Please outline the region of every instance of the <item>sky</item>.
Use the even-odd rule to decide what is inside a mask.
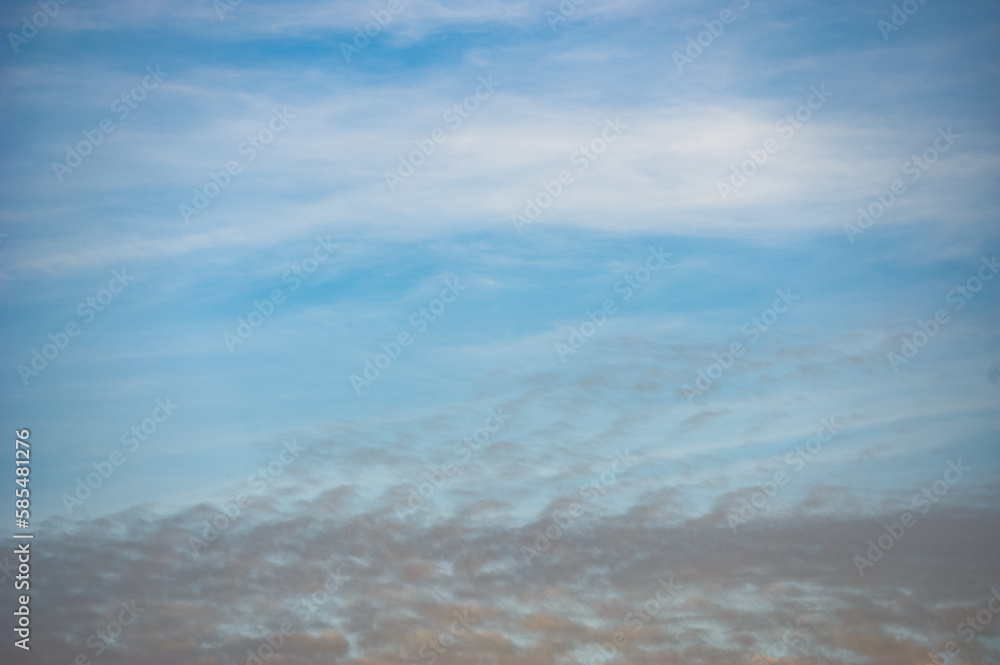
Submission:
[[[15,645],[17,539],[0,549],[3,663],[190,665],[741,665],[986,665],[1000,662],[1000,263],[998,7],[994,3],[639,0],[483,1],[44,0],[2,3],[0,61],[0,419],[7,434],[30,430],[31,651]],[[0,491],[14,507],[15,454],[5,456]]]

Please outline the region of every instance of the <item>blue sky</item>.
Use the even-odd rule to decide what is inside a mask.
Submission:
[[[664,576],[673,575],[684,591],[614,657],[623,663],[728,665],[771,653],[786,621],[809,620],[781,665],[926,663],[955,639],[961,665],[996,662],[996,622],[967,644],[955,627],[1000,585],[996,531],[1000,282],[992,269],[998,249],[997,12],[992,3],[925,3],[884,40],[878,21],[891,21],[892,3],[603,1],[558,2],[407,1],[348,62],[343,49],[389,2],[242,2],[220,17],[209,1],[81,2],[72,1],[29,38],[5,44],[0,149],[0,298],[3,426],[32,431],[32,518],[39,535],[39,606],[53,630],[38,629],[38,663],[100,656],[86,641],[119,603],[137,597],[151,609],[107,648],[108,663],[242,663],[332,568],[343,566],[349,581],[305,619],[272,660],[293,663],[451,663],[587,663]],[[958,460],[971,467],[880,562],[862,576],[853,559]],[[202,552],[190,546],[209,520],[247,491],[254,502]],[[733,530],[730,515],[778,471],[790,478],[750,523]],[[524,550],[575,502],[586,509],[534,563],[524,563]],[[444,651],[426,650],[462,607],[481,621]],[[403,332],[410,341],[368,386],[352,380]],[[65,498],[117,450],[124,461],[77,505]],[[134,451],[123,440],[167,398],[177,406]],[[736,341],[746,350],[699,396],[687,391]],[[397,509],[448,462],[459,466],[411,515]],[[831,417],[843,426],[815,454],[785,461]],[[69,323],[80,329],[35,375],[25,369]],[[8,3],[1,17],[5,33],[16,33],[40,5]],[[494,410],[505,419],[479,451],[463,446]],[[905,363],[897,355],[942,309],[935,331]],[[575,334],[610,300],[612,313],[579,345]],[[637,460],[605,486],[599,480],[626,450]],[[52,166],[82,144],[93,149],[69,170]],[[260,309],[268,314],[239,345],[239,325]],[[385,184],[402,160],[419,164],[392,189]],[[513,222],[533,201],[542,209],[530,226]],[[857,211],[884,209],[862,233]],[[650,272],[651,249],[669,257]],[[599,495],[581,491],[597,478]]]

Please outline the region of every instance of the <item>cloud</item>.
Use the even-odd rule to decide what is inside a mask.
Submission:
[[[539,663],[550,657],[585,660],[587,650],[627,628],[628,613],[645,606],[655,615],[622,652],[627,663],[687,661],[715,665],[743,661],[778,642],[787,623],[803,616],[810,627],[793,649],[804,662],[911,662],[954,632],[957,606],[971,612],[989,599],[989,577],[995,574],[995,511],[950,504],[923,520],[862,579],[850,560],[892,515],[857,515],[847,511],[824,517],[795,516],[735,535],[727,528],[690,519],[669,527],[634,521],[625,514],[612,514],[571,525],[549,550],[526,567],[517,549],[535,538],[536,525],[466,515],[401,526],[390,513],[326,508],[326,496],[272,513],[251,513],[198,556],[186,542],[208,513],[196,507],[166,517],[136,510],[81,524],[49,523],[49,547],[37,549],[36,613],[47,618],[38,649],[49,662],[70,661],[78,651],[95,655],[86,638],[111,623],[121,602],[137,602],[140,618],[110,644],[102,662],[221,663],[240,660],[290,622],[295,628],[277,651],[286,662],[396,663],[418,660],[417,651],[462,614],[472,627],[442,657],[442,662],[475,663],[495,656],[500,662]],[[673,602],[651,603],[660,582],[673,579],[680,590]],[[986,662],[988,640],[962,647],[970,662]],[[963,578],[945,578],[937,572],[976,563]],[[651,510],[654,506],[637,504],[631,512]]]

